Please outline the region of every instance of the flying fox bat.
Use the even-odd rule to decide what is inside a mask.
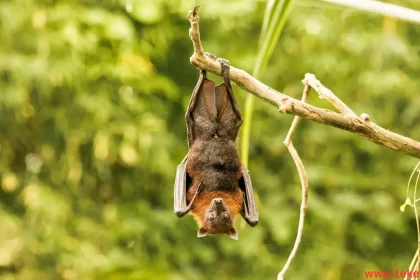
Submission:
[[[177,168],[174,190],[174,211],[177,216],[181,217],[190,212],[194,215],[199,226],[197,236],[202,237],[212,234],[227,234],[231,238],[237,240],[239,236],[233,226],[233,218],[240,213],[249,225],[256,226],[258,222],[258,214],[250,176],[248,171],[240,160],[235,143],[242,121],[242,117],[237,105],[230,82],[229,73],[230,68],[227,60],[223,59],[216,60],[221,63],[224,82],[216,87],[214,81],[206,79],[206,72],[201,69],[199,79],[194,89],[186,114],[186,118],[189,150],[187,155]]]

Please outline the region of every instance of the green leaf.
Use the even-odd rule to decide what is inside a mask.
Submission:
[[[407,197],[407,198],[404,204],[400,206],[400,211],[403,212],[405,211],[406,206],[413,206],[411,202],[410,198]]]

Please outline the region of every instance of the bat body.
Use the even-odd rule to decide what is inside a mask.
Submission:
[[[198,238],[211,234],[227,233],[233,240],[238,238],[237,232],[233,227],[233,218],[240,213],[250,226],[255,226],[258,222],[258,214],[249,173],[240,161],[235,142],[242,122],[242,118],[233,94],[229,78],[229,66],[226,60],[218,59],[222,66],[223,83],[217,86],[213,81],[206,79],[206,71],[201,71],[199,80],[193,92],[186,114],[188,137],[189,152],[177,169],[174,192],[174,211],[180,217],[191,211],[199,225]]]

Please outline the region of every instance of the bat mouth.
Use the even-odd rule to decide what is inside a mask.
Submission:
[[[212,210],[215,210],[218,214],[227,210],[227,209],[224,202],[222,198],[216,198],[212,200]]]

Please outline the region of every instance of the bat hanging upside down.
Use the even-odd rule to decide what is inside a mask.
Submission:
[[[233,239],[238,240],[238,235],[233,226],[233,218],[240,213],[250,226],[255,226],[258,222],[258,215],[250,176],[247,170],[240,160],[235,143],[237,135],[242,123],[242,118],[235,100],[230,82],[229,73],[230,68],[227,60],[218,58],[217,62],[221,63],[224,82],[216,87],[214,81],[206,79],[206,72],[201,70],[198,82],[194,90],[187,110],[186,117],[189,151],[187,155],[177,169],[174,191],[174,211],[178,217],[182,217],[190,211],[195,217],[199,225],[197,236],[202,237],[212,234],[226,234]],[[214,58],[212,54],[205,53],[209,57]]]

